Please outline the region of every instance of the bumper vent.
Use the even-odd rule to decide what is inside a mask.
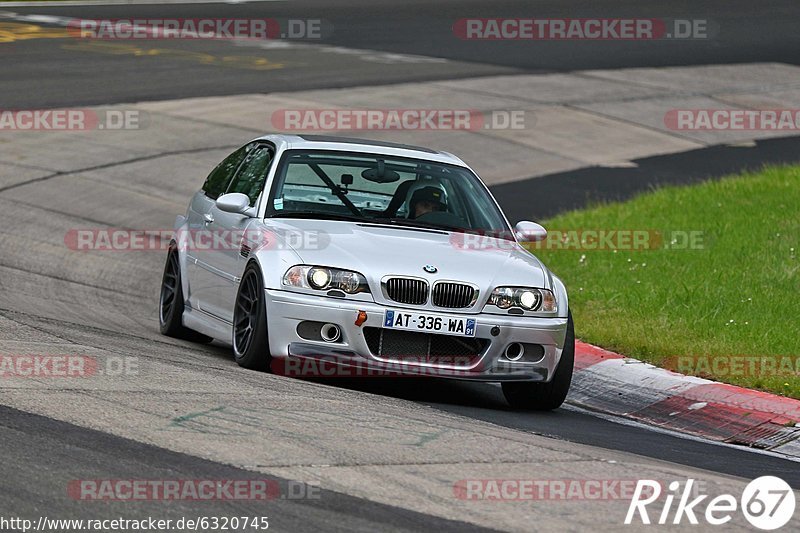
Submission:
[[[459,283],[445,282],[439,282],[434,285],[432,298],[434,306],[453,309],[470,307],[473,305],[477,295],[476,289],[472,286]]]
[[[385,288],[387,297],[392,300],[401,303],[413,305],[422,305],[426,303],[428,299],[428,284],[425,280],[410,278],[391,278],[385,281]]]
[[[485,339],[458,337],[438,334],[421,333],[370,327],[365,327],[364,331],[365,339],[371,352],[376,356],[399,361],[407,360],[411,362],[424,362],[462,366],[471,366],[481,355],[490,342]]]

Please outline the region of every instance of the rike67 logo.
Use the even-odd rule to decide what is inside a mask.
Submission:
[[[656,480],[638,480],[624,523],[632,525],[638,514],[638,520],[643,524],[681,524],[685,518],[688,523],[694,525],[699,524],[698,515],[709,525],[722,525],[730,522],[739,509],[751,526],[763,530],[774,530],[784,526],[792,519],[796,504],[795,494],[787,483],[778,477],[770,476],[762,476],[750,482],[743,491],[739,500],[731,494],[722,494],[706,502],[703,510],[703,503],[709,496],[705,494],[698,494],[694,488],[694,479],[688,479],[682,488],[680,481],[672,481],[668,486],[668,492],[662,495],[662,485]],[[658,507],[663,499],[663,506],[659,511]],[[656,511],[652,518],[648,511]]]

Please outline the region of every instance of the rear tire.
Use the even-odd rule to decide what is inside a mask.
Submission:
[[[268,334],[267,327],[265,294],[261,269],[254,263],[250,263],[245,270],[240,283],[235,305],[233,325],[233,348],[236,362],[242,367],[255,370],[266,370],[270,368],[271,356],[269,350]]]
[[[162,282],[159,301],[159,318],[160,332],[167,336],[202,343],[209,343],[214,339],[183,326],[182,320],[185,304],[182,288],[181,272],[179,258],[177,249],[173,243],[170,247],[162,278]]]
[[[574,327],[571,314],[569,312],[566,336],[564,346],[558,366],[553,377],[550,382],[544,383],[518,382],[510,382],[502,383],[503,393],[507,401],[512,408],[522,410],[550,410],[558,408],[565,400],[569,390],[573,373],[575,345],[574,336]]]

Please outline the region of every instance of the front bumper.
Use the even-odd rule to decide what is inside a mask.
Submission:
[[[286,291],[266,289],[266,298],[270,349],[278,367],[273,369],[292,375],[311,375],[348,377],[363,376],[425,376],[484,381],[531,381],[546,382],[551,380],[560,359],[566,334],[567,318],[545,318],[497,315],[484,313],[468,315],[441,310],[435,314],[449,316],[467,316],[476,319],[476,339],[484,339],[485,348],[468,358],[396,358],[373,353],[365,335],[365,328],[382,328],[385,309],[420,311],[401,304],[389,307],[377,303],[320,297]],[[341,330],[341,338],[334,342],[302,338],[298,332],[298,324],[305,321],[337,324]],[[542,346],[541,359],[533,361],[512,361],[505,357],[506,348],[512,343],[522,343]],[[366,312],[367,320],[358,327],[354,324],[360,310]]]

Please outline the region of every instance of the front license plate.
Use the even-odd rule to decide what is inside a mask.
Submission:
[[[388,328],[459,336],[474,337],[476,333],[476,320],[472,318],[446,316],[423,313],[415,313],[387,310],[384,317],[383,327]]]

